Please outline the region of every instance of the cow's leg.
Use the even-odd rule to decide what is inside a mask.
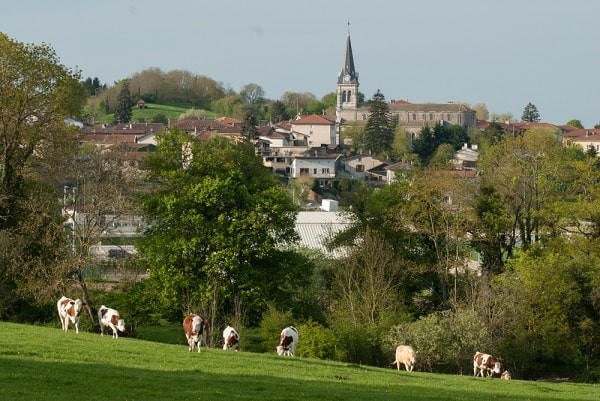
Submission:
[[[77,335],[79,331],[78,328],[79,319],[77,316],[74,321],[74,324]]]

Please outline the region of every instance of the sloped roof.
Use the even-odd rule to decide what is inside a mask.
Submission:
[[[339,249],[329,251],[325,245],[326,241],[335,234],[347,228],[351,223],[349,219],[339,212],[315,211],[300,211],[296,219],[295,228],[300,237],[300,246],[312,249],[318,250],[334,258],[339,258],[347,255],[347,250]]]
[[[330,125],[334,124],[334,122],[323,116],[315,114],[311,114],[309,115],[301,115],[298,119],[291,121],[291,125],[296,125],[309,124],[316,125]]]

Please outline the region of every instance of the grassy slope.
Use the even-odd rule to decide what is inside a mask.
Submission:
[[[132,110],[132,122],[151,122],[156,115],[161,114],[165,116],[172,121],[176,121],[183,112],[187,111],[190,107],[182,107],[148,103],[144,109],[140,109],[135,106]],[[112,124],[114,117],[113,113],[99,118],[99,123],[103,123]],[[204,111],[204,115],[208,118],[215,118],[216,114],[209,111]]]
[[[277,357],[273,354],[258,354],[246,352],[226,352],[219,349],[205,349],[200,353],[188,353],[186,345],[171,345],[126,338],[113,339],[109,336],[87,333],[75,334],[73,330],[65,333],[58,329],[0,322],[0,400],[99,400],[103,399],[124,400],[290,400],[445,400],[600,400],[599,386],[567,383],[547,383],[474,378],[467,376],[398,372],[392,368],[385,369],[310,359]]]

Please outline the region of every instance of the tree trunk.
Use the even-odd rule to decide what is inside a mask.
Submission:
[[[88,289],[80,268],[78,268],[76,274],[78,283],[82,291],[83,297],[83,302],[93,327],[94,331],[99,331],[99,322],[96,321],[95,314],[96,309],[90,297]]]

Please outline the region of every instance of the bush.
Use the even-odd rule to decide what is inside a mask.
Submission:
[[[298,356],[322,359],[336,359],[336,338],[334,335],[332,330],[321,325],[311,320],[310,320],[305,323],[300,325],[297,327],[300,334],[299,339],[299,347],[297,353]]]
[[[283,312],[277,310],[275,306],[269,305],[262,318],[259,330],[261,340],[261,344],[260,348],[265,352],[274,351],[279,343],[279,339],[282,329],[293,324],[293,317],[291,311]]]
[[[417,353],[416,368],[433,372],[463,373],[470,372],[472,365],[472,357],[476,351],[489,352],[494,352],[491,342],[489,333],[483,321],[473,310],[445,311],[429,315],[414,322],[397,325],[391,328],[388,334],[383,341],[390,353],[394,351],[397,345],[404,344],[411,345]]]
[[[382,350],[381,336],[378,327],[374,324],[367,324],[360,326],[353,326],[349,324],[341,323],[334,326],[336,342],[336,354],[335,359],[346,362],[371,365],[376,366],[386,366],[390,363]]]

